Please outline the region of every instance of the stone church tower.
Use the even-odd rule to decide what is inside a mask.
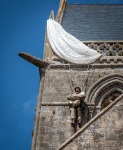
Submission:
[[[67,4],[66,0],[61,0],[56,18],[55,19],[53,11],[51,12],[50,17],[51,19],[55,20],[62,25],[65,30],[83,42],[88,46],[96,50],[103,56],[92,64],[86,65],[79,65],[67,62],[56,55],[52,50],[46,33],[45,37],[44,56],[43,60],[41,60],[25,53],[20,53],[19,55],[28,61],[39,67],[40,73],[40,83],[38,99],[36,110],[34,129],[32,144],[32,150],[123,150],[123,78],[123,5],[93,5],[71,4]],[[71,126],[70,109],[70,105],[66,97],[74,92],[75,87],[80,87],[82,91],[84,91],[86,96],[84,99],[81,119],[82,119],[80,127],[76,122],[75,126]]]

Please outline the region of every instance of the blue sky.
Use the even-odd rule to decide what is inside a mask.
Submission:
[[[1,66],[0,81],[1,88],[0,97],[0,143],[1,149],[8,150],[8,149],[17,150],[30,150],[32,137],[31,138],[31,134],[33,129],[34,121],[34,116],[35,112],[34,111],[37,101],[38,92],[39,84],[39,75],[38,68],[25,61],[17,55],[20,52],[26,52],[32,54],[37,57],[42,58],[43,56],[44,34],[45,34],[46,22],[49,17],[51,10],[57,11],[59,3],[59,0],[1,0],[0,3],[0,48],[0,68]],[[110,3],[110,4],[114,3],[118,4],[119,3],[123,3],[123,0],[103,0],[103,2],[99,0],[67,0],[68,3],[79,3],[83,4],[88,3],[94,4],[95,3]]]

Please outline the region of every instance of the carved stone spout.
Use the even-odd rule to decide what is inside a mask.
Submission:
[[[34,57],[34,56],[24,52],[20,52],[22,53],[19,53],[19,56],[31,63],[36,66],[40,68],[44,68],[48,66],[49,64],[49,63],[36,57]]]

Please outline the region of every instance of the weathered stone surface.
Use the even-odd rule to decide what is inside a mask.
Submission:
[[[66,98],[68,95],[72,93],[71,87],[70,84],[72,79],[72,84],[74,89],[76,86],[80,86],[87,94],[87,92],[92,86],[95,83],[102,78],[107,76],[108,75],[112,75],[115,73],[122,74],[122,69],[121,67],[112,69],[113,68],[109,68],[105,69],[104,67],[91,69],[87,72],[87,67],[81,67],[68,69],[62,68],[60,68],[56,66],[56,68],[47,68],[44,78],[43,90],[39,92],[41,96],[39,98],[41,102],[68,102]],[[73,135],[75,131],[71,125],[69,106],[60,106],[54,105],[56,106],[41,106],[40,111],[38,130],[38,135],[36,139],[36,150],[54,150],[60,145]],[[98,122],[93,125],[91,125],[90,129],[86,131],[85,132],[81,137],[75,140],[74,144],[71,145],[66,148],[66,150],[69,150],[69,147],[78,150],[83,148],[84,150],[88,149],[93,150],[100,150],[98,149],[108,150],[109,148],[108,143],[112,146],[112,141],[117,137],[117,139],[121,139],[122,135],[119,130],[114,130],[116,131],[114,133],[108,134],[109,133],[111,129],[107,127],[111,117],[107,115],[107,117],[102,119],[103,120],[98,120]],[[118,118],[123,118],[122,113],[123,112],[118,111],[118,114],[115,110],[113,113],[113,118],[117,119]],[[84,118],[83,119],[84,125],[88,120],[88,113],[86,113]],[[102,147],[102,140],[108,141],[110,138],[110,142],[105,143],[105,147]],[[120,148],[119,147],[119,144],[113,143],[114,144],[116,149]],[[118,125],[118,122],[116,126],[120,128],[120,121]],[[107,128],[107,132],[104,134],[106,128]],[[88,79],[85,85],[85,82],[88,77]],[[78,131],[81,128],[77,128]],[[117,136],[115,136],[115,133],[116,133]],[[107,121],[104,120],[107,119]]]
[[[80,86],[86,93],[90,87],[97,81],[102,78],[107,76],[118,72],[120,74],[122,74],[122,68],[117,69],[113,69],[109,68],[108,69],[104,68],[100,69],[91,69],[88,71],[87,72],[87,68],[79,68],[76,70],[73,69],[69,70],[62,69],[47,69],[46,73],[45,74],[45,79],[43,93],[43,97],[42,102],[67,102],[66,97],[70,94],[72,93],[71,86],[72,84],[73,88],[73,90],[76,86]],[[88,78],[87,82],[86,80],[87,78]],[[84,82],[86,81],[86,83]]]
[[[63,150],[74,150],[74,149],[76,146],[76,150],[84,150],[88,149],[92,150],[122,150],[123,148],[123,99],[122,99],[106,113],[102,116],[96,121],[89,126],[84,132],[79,135],[70,143],[63,148]]]

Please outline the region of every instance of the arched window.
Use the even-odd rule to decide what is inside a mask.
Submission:
[[[107,106],[112,102],[120,95],[121,95],[123,91],[119,91],[121,90],[117,88],[115,88],[112,90],[107,92],[107,94],[105,94],[104,99],[103,97],[103,101],[102,99],[100,106],[101,104],[101,109],[105,108]]]
[[[85,100],[86,102],[90,104],[94,104],[93,115],[97,114],[97,113],[108,105],[113,101],[120,95],[123,93],[123,76],[118,74],[114,74],[103,78],[98,81],[91,87],[90,88],[87,94],[87,96]]]

